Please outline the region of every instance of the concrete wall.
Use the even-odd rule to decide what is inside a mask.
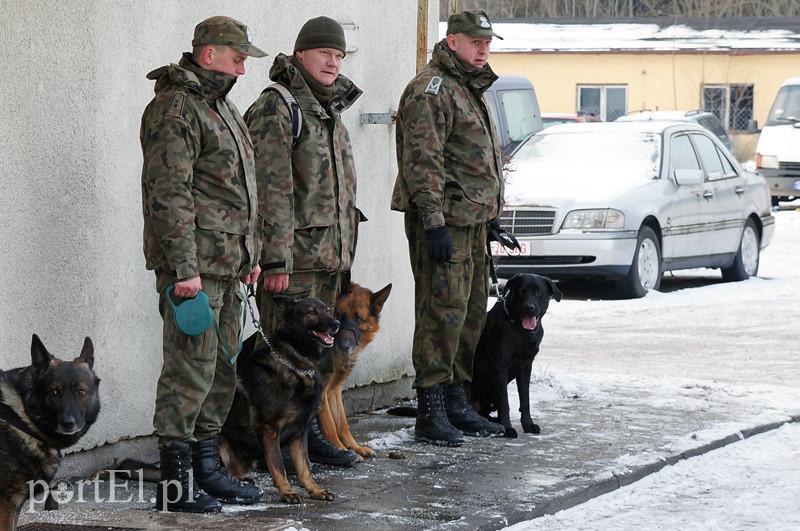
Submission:
[[[527,76],[535,86],[542,112],[575,112],[577,105],[577,84],[625,84],[628,88],[628,111],[642,109],[661,110],[694,109],[702,107],[702,85],[707,84],[754,84],[754,118],[763,126],[780,84],[787,78],[800,74],[800,53],[765,53],[756,54],[698,53],[496,53],[491,56],[492,67],[500,74]],[[752,158],[757,138],[755,134],[734,134],[736,156],[741,160]]]
[[[266,85],[268,69],[276,52],[291,52],[296,32],[306,19],[323,14],[354,26],[347,29],[351,48],[342,70],[364,90],[364,96],[347,112],[345,120],[353,139],[359,176],[358,204],[371,221],[363,226],[352,279],[375,290],[392,281],[394,289],[384,311],[383,329],[370,349],[362,354],[350,383],[357,385],[390,381],[411,372],[410,347],[413,322],[413,292],[401,215],[387,210],[395,173],[393,126],[359,124],[359,113],[394,110],[404,85],[415,71],[416,1],[330,0],[295,2],[271,0],[222,1],[98,0],[0,0],[0,43],[5,51],[3,62],[5,75],[0,78],[0,227],[0,286],[0,369],[28,364],[31,333],[37,333],[54,354],[70,359],[78,354],[84,336],[91,336],[96,346],[96,369],[102,379],[100,422],[79,445],[83,448],[150,433],[156,382],[161,366],[161,334],[153,274],[144,270],[140,187],[141,153],[138,138],[140,114],[153,95],[153,82],[144,79],[148,71],[179,59],[181,52],[189,50],[194,24],[209,16],[225,13],[249,25],[253,42],[273,57],[248,60],[249,73],[239,81],[229,96],[243,112]],[[434,42],[438,2],[430,3],[430,43]]]

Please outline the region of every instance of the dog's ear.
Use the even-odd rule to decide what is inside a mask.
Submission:
[[[515,273],[511,278],[507,280],[505,284],[504,283],[503,296],[509,293],[515,289],[515,285],[520,281],[520,275]]]
[[[288,296],[279,294],[273,294],[271,297],[275,302],[285,310],[287,310],[294,306],[297,302],[296,300]]]
[[[551,299],[555,299],[558,302],[560,302],[562,298],[562,293],[555,282],[551,279],[547,277],[540,277],[545,280],[550,289],[551,293]]]
[[[377,292],[371,295],[371,313],[377,314],[381,312],[383,306],[388,298],[392,288],[392,284],[390,282],[389,284]]]
[[[34,334],[32,335],[31,352],[31,365],[35,371],[44,371],[49,367],[50,361],[54,359],[53,355],[49,353],[38,336]]]
[[[78,357],[73,360],[73,362],[82,362],[88,364],[89,368],[93,370],[94,358],[94,349],[92,340],[88,337],[86,337],[80,354]]]

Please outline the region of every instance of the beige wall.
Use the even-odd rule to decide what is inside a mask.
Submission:
[[[800,75],[800,53],[786,53],[735,55],[724,53],[497,53],[492,56],[491,64],[498,74],[527,76],[534,84],[542,112],[576,112],[577,84],[623,84],[628,86],[628,110],[648,109],[658,110],[694,109],[702,106],[702,84],[754,83],[754,118],[763,124],[779,86],[786,78]],[[734,137],[737,154],[740,158],[749,158],[755,146],[756,135],[741,134]]]

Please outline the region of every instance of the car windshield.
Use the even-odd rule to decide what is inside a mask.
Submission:
[[[778,93],[769,114],[766,124],[767,126],[789,124],[800,121],[800,85],[786,85],[781,88]]]
[[[601,180],[632,184],[658,178],[659,172],[661,148],[660,135],[656,133],[632,131],[615,131],[604,129],[587,132],[573,132],[537,134],[519,148],[514,157],[511,173],[519,171],[532,178],[553,178],[574,181],[577,186],[584,182]]]

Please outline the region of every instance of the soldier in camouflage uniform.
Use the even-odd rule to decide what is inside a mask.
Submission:
[[[140,136],[143,153],[142,190],[146,266],[155,272],[163,330],[163,365],[157,388],[154,427],[159,440],[162,483],[158,490],[157,507],[162,510],[193,512],[220,512],[220,501],[235,503],[255,503],[263,493],[258,487],[232,479],[221,467],[218,452],[218,435],[230,409],[236,384],[236,369],[228,357],[236,355],[242,322],[242,293],[240,281],[255,282],[261,270],[257,262],[260,245],[257,221],[257,197],[254,158],[248,131],[238,110],[225,98],[239,75],[243,75],[246,56],[262,57],[267,54],[250,44],[246,26],[228,17],[211,17],[195,27],[192,53],[185,53],[179,63],[155,69],[146,77],[156,81],[154,97],[143,113]],[[164,289],[174,283],[174,300],[193,298],[201,289],[207,294],[216,323],[199,336],[188,336],[178,329]]]
[[[412,356],[416,374],[414,385],[419,403],[415,434],[420,439],[435,443],[456,446],[463,443],[462,434],[486,436],[502,434],[504,428],[478,415],[467,402],[464,384],[471,381],[473,358],[486,313],[488,286],[487,223],[496,219],[502,208],[503,189],[501,154],[482,93],[497,79],[487,62],[493,31],[485,12],[468,11],[452,15],[448,21],[447,37],[435,45],[431,61],[406,87],[399,104],[396,140],[399,171],[391,203],[392,209],[405,212],[405,226],[415,284],[415,327]]]
[[[257,290],[257,298],[262,324],[269,335],[280,325],[280,310],[272,295],[281,293],[296,299],[316,296],[332,308],[347,284],[355,251],[358,222],[366,220],[356,206],[356,174],[350,138],[340,115],[362,94],[354,83],[338,73],[346,50],[344,31],[335,20],[322,16],[307,21],[298,33],[292,57],[279,53],[270,70],[270,79],[286,88],[299,106],[302,126],[298,137],[293,136],[293,127],[298,126],[297,117],[293,119],[290,105],[273,86],[268,87],[246,112],[245,117],[255,148],[259,199],[259,222],[263,227],[263,245],[261,255],[262,279]],[[316,421],[310,429],[309,454],[312,461],[338,465],[349,465],[359,457],[355,453],[333,447],[320,433]]]

